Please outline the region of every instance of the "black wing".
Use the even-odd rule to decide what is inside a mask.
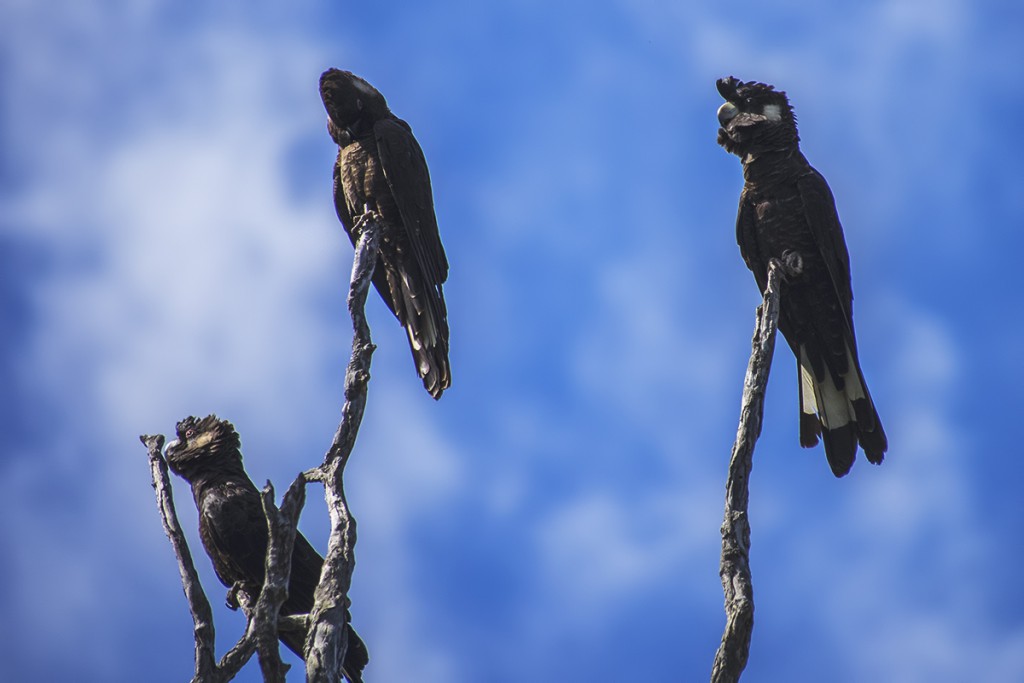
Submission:
[[[800,178],[798,185],[807,222],[830,275],[833,287],[844,315],[846,340],[850,349],[857,378],[864,395],[863,400],[852,400],[858,429],[857,436],[870,462],[881,463],[887,447],[887,440],[870,395],[859,364],[852,314],[853,295],[848,251],[831,190],[823,176],[811,167],[809,173]]]
[[[737,240],[741,254],[747,266],[752,272],[759,289],[763,293],[767,285],[767,271],[768,261],[761,253],[756,235],[756,221],[753,207],[747,196],[747,192],[745,188],[741,194],[736,224]]]
[[[439,235],[434,210],[428,170],[421,150],[406,123],[396,118],[388,118],[377,122],[374,127],[380,164],[400,216],[389,221],[394,229],[404,230],[394,240],[400,245],[405,241],[407,251],[398,250],[392,267],[397,271],[388,275],[393,279],[392,296],[403,299],[394,303],[400,308],[398,318],[406,328],[417,369],[427,391],[437,400],[450,384],[447,311],[441,286],[448,276],[448,264]]]
[[[200,523],[200,532],[203,543],[214,564],[215,570],[222,583],[229,587],[236,581],[243,583],[246,589],[257,596],[263,582],[267,537],[266,521],[258,494],[254,490],[251,495],[228,495],[218,489],[208,493],[204,501]]]
[[[769,256],[762,252],[757,235],[757,227],[756,210],[753,202],[745,188],[741,194],[736,224],[737,240],[744,261],[752,273],[762,295],[767,287]],[[797,331],[801,328],[792,318],[792,308],[786,300],[779,313],[779,329],[795,354],[799,359],[799,347],[801,341]]]
[[[423,153],[408,124],[396,118],[387,118],[374,123],[374,130],[381,164],[406,230],[413,253],[428,284],[436,288],[446,281],[448,273],[448,262],[440,238],[435,215],[428,169]]]
[[[838,299],[843,311],[851,341],[854,340],[852,318],[852,291],[849,258],[844,236],[835,205],[834,197],[824,177],[811,167],[809,172],[798,180],[798,188],[800,193],[806,220],[830,277]]]
[[[315,590],[320,578],[321,571],[324,560],[301,533],[297,533],[293,553],[288,598],[282,607],[282,614],[297,614],[308,613],[313,607]]]

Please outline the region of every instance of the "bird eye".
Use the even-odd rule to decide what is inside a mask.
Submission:
[[[193,429],[188,429],[185,434],[185,438],[187,439],[191,439],[195,434],[195,430]]]

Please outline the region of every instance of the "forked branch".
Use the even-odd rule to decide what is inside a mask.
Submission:
[[[164,528],[172,543],[195,628],[195,672],[192,683],[223,683],[232,679],[257,650],[265,681],[282,682],[289,667],[281,662],[277,641],[279,630],[307,629],[305,651],[307,681],[338,682],[343,675],[351,677],[343,666],[348,646],[348,593],[354,568],[355,522],[348,509],[343,482],[344,468],[353,449],[365,407],[373,347],[364,309],[368,291],[378,256],[380,226],[376,215],[368,211],[360,220],[348,300],[354,333],[351,357],[347,368],[341,421],[321,466],[300,474],[286,492],[280,510],[275,506],[269,481],[261,496],[269,532],[264,585],[257,599],[237,590],[238,601],[250,622],[246,632],[218,664],[215,657],[215,634],[211,606],[201,586],[190,551],[175,512],[166,460],[162,454],[164,435],[139,437],[147,448],[158,506]],[[310,615],[278,616],[286,597],[298,520],[305,498],[305,485],[312,481],[323,482],[331,524],[328,550]]]

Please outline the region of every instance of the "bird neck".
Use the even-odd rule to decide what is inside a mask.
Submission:
[[[373,122],[366,117],[362,117],[351,124],[343,128],[336,125],[332,119],[328,118],[328,131],[330,136],[339,147],[344,148],[356,140],[369,138],[373,133]]]
[[[742,159],[744,179],[747,185],[756,186],[766,186],[793,179],[801,174],[802,170],[806,168],[807,163],[797,146],[789,146],[783,148],[748,152]]]
[[[248,476],[240,463],[218,463],[217,466],[205,467],[202,472],[194,474],[190,481],[194,495],[197,501],[201,498],[204,493],[213,487],[219,487],[226,483],[235,483],[249,481]]]
[[[364,115],[344,129],[348,133],[350,140],[356,140],[365,138],[371,136],[373,133],[374,122]]]

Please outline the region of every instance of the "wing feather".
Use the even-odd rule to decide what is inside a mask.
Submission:
[[[753,274],[760,291],[763,293],[767,285],[767,260],[761,253],[756,234],[756,219],[755,210],[745,188],[741,194],[736,223],[737,241],[744,261]]]
[[[222,582],[229,587],[237,580],[258,591],[263,581],[267,539],[266,522],[258,495],[255,490],[249,495],[225,491],[210,492],[205,498],[202,513],[201,536],[214,563],[215,570]]]
[[[849,338],[853,341],[852,306],[852,292],[849,257],[842,228],[839,219],[832,193],[824,177],[809,165],[809,171],[797,181],[805,217],[818,250],[827,269],[846,321]]]
[[[428,169],[423,153],[408,124],[398,118],[385,118],[375,123],[374,128],[379,156],[384,173],[401,216],[415,257],[427,282],[436,288],[446,281],[448,273],[448,262],[440,238],[434,208]]]

